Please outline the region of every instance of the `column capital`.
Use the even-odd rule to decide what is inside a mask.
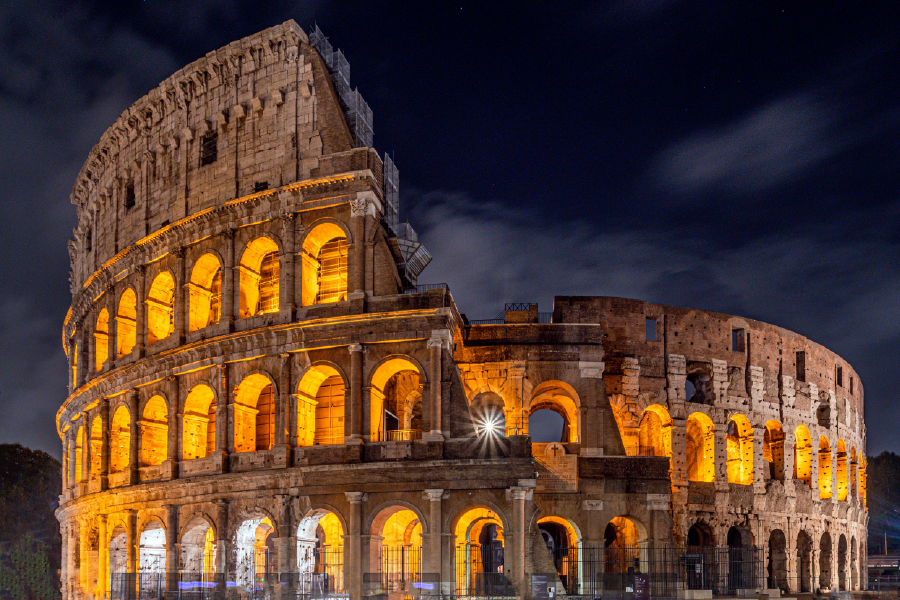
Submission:
[[[368,214],[375,217],[377,213],[383,211],[382,205],[374,192],[370,191],[357,192],[356,198],[350,200],[351,210],[351,217],[362,217]]]
[[[605,363],[601,361],[579,361],[579,369],[582,378],[602,378],[605,368]]]
[[[367,501],[367,493],[363,492],[345,492],[345,496],[348,502],[352,504],[360,504],[365,501]]]
[[[431,502],[438,502],[442,500],[444,495],[444,489],[424,489],[423,492],[423,497]]]
[[[365,352],[365,348],[362,344],[356,343],[353,344],[349,344],[348,347],[348,351],[352,353],[357,352]]]

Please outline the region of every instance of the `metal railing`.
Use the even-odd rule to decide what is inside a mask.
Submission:
[[[502,313],[495,318],[491,319],[484,319],[468,320],[468,325],[506,324],[505,314]],[[537,323],[542,324],[552,324],[552,312],[539,312]]]
[[[422,431],[419,429],[400,429],[396,430],[387,430],[387,441],[403,441],[420,440],[422,437]]]
[[[416,285],[415,288],[411,288],[403,291],[403,294],[420,294],[425,293],[430,290],[438,289],[442,289],[449,292],[449,288],[448,284],[444,283],[437,283],[433,284],[424,284]]]

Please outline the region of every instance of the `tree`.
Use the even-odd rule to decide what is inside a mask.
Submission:
[[[0,597],[40,600],[58,598],[60,585],[58,575],[61,553],[61,537],[54,511],[58,507],[61,490],[61,464],[45,452],[31,450],[19,444],[0,444],[0,522],[5,526],[0,529]]]

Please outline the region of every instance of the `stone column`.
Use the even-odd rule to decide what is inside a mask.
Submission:
[[[222,276],[222,286],[221,295],[222,309],[220,319],[224,320],[228,325],[228,330],[232,332],[235,319],[236,306],[239,306],[239,302],[235,303],[235,298],[239,291],[235,289],[235,250],[234,241],[235,233],[234,229],[228,229],[223,233],[226,242],[226,246]]]
[[[602,378],[605,367],[604,362],[597,362],[579,361],[579,369],[586,397],[582,399],[582,420],[578,434],[581,445],[580,456],[602,456],[604,452],[605,440],[605,406],[607,402],[605,394],[605,387]]]
[[[171,595],[177,595],[178,589],[178,572],[180,565],[180,544],[178,540],[179,530],[179,511],[180,507],[177,505],[166,505],[167,511],[166,554],[166,586],[167,592]]]
[[[353,259],[350,265],[350,279],[348,288],[354,294],[364,294],[365,286],[365,223],[369,205],[368,195],[375,195],[371,192],[358,192],[356,198],[350,201],[351,211],[350,228],[353,239],[352,254]]]
[[[82,429],[82,453],[81,476],[81,481],[88,485],[89,480],[91,456],[90,445],[91,434],[90,429],[91,424],[88,412],[82,412],[82,421],[84,425]]]
[[[85,383],[89,365],[88,364],[88,339],[93,337],[85,334],[83,323],[77,331],[76,336],[77,342],[77,360],[75,376],[75,390]]]
[[[442,400],[442,376],[443,372],[442,365],[443,354],[442,349],[444,336],[450,333],[445,330],[434,330],[431,337],[427,343],[429,354],[428,372],[430,392],[427,402],[423,402],[423,439],[430,441],[443,441],[441,420]]]
[[[291,498],[287,495],[278,495],[277,498],[280,504],[278,551],[278,569],[281,574],[282,585],[278,587],[282,598],[291,597],[293,578],[288,575],[296,573],[296,559],[292,559],[292,549],[296,547],[295,525],[292,521]]]
[[[173,270],[176,274],[175,279],[175,292],[173,305],[174,317],[174,332],[179,345],[183,344],[185,339],[187,312],[188,308],[185,299],[186,295],[185,292],[189,278],[185,271],[186,264],[185,257],[185,248],[176,248],[172,253],[175,258],[175,265]]]
[[[145,267],[141,264],[135,271],[136,312],[136,326],[135,348],[133,351],[136,357],[140,358],[144,356],[147,325],[145,295]]]
[[[282,225],[282,241],[283,245],[281,257],[279,295],[280,311],[287,321],[293,320],[294,309],[296,308],[294,283],[295,275],[295,217],[294,213],[287,212],[281,215]],[[283,195],[293,197],[292,192],[282,192]]]
[[[753,486],[755,494],[765,494],[766,481],[770,479],[769,468],[769,464],[764,458],[763,451],[765,432],[765,426],[761,427],[753,427]]]
[[[715,438],[714,447],[714,452],[716,487],[720,488],[724,485],[726,489],[728,484],[727,463],[727,427],[717,423],[714,426],[714,434]]]
[[[423,568],[424,572],[441,575],[442,553],[441,545],[442,541],[442,509],[443,489],[427,489],[422,492],[424,496],[429,502],[428,534],[424,538],[426,555],[423,561]]]
[[[222,498],[216,501],[216,532],[217,536],[216,543],[216,572],[224,575],[226,572],[226,567],[227,563],[226,558],[230,548],[227,541],[228,537],[228,502]]]
[[[101,455],[100,478],[100,491],[108,490],[109,463],[110,455],[110,431],[109,398],[102,398],[100,405],[101,427]]]
[[[524,590],[525,568],[525,542],[526,538],[525,519],[525,501],[531,499],[533,489],[526,487],[517,486],[510,488],[513,510],[511,525],[513,535],[511,540],[512,552],[512,565],[507,564],[511,582],[520,590]]]
[[[109,587],[109,576],[108,571],[109,559],[109,542],[107,534],[107,515],[101,514],[97,516],[98,534],[98,574],[96,592],[98,598],[104,598],[108,597]]]
[[[345,492],[345,496],[350,505],[348,532],[346,536],[344,564],[345,582],[345,587],[349,595],[350,600],[362,600],[362,551],[361,538],[362,504],[368,497],[364,492]]]
[[[69,431],[68,437],[69,455],[69,461],[68,466],[69,474],[68,479],[69,489],[75,489],[78,478],[78,475],[76,469],[76,456],[77,434],[77,426],[73,423]]]
[[[91,377],[98,369],[96,363],[96,339],[93,333],[86,333],[85,338],[85,343],[87,351],[85,375],[85,380]],[[96,317],[93,317],[92,327],[96,327]]]
[[[228,371],[227,366],[224,362],[216,365],[217,373],[216,381],[217,385],[216,424],[216,452],[222,454],[223,458],[223,468],[227,468],[228,461],[227,457],[231,449],[228,434],[228,425],[229,405],[231,401],[228,385]]]
[[[169,417],[167,445],[167,459],[171,466],[171,479],[178,479],[178,468],[180,457],[180,452],[182,447],[183,419],[183,410],[181,404],[179,382],[177,376],[168,376],[168,388],[169,404],[168,411]]]
[[[89,524],[85,519],[79,522],[79,567],[78,571],[79,577],[79,586],[83,595],[87,595],[91,593],[91,588],[89,580],[90,570],[89,550],[90,536],[90,529]]]
[[[113,285],[107,286],[107,309],[109,314],[108,327],[108,351],[106,364],[112,367],[117,357],[117,327],[118,323],[117,318],[117,310],[115,289]]]
[[[345,443],[352,444],[358,444],[362,443],[363,426],[362,419],[363,360],[364,347],[360,344],[351,344],[348,348],[351,357],[350,374],[350,402],[345,408]]]
[[[127,511],[126,520],[126,535],[127,539],[126,554],[126,572],[133,574],[137,573],[139,558],[138,552],[139,550],[139,540],[137,530],[137,512],[133,509]]]
[[[68,581],[69,567],[68,563],[69,555],[69,526],[67,520],[60,523],[61,545],[60,580],[60,590],[62,600],[69,600],[68,585]]]
[[[290,356],[287,352],[280,355],[280,363],[281,369],[279,387],[279,393],[276,401],[275,414],[275,438],[274,443],[275,447],[280,447],[285,450],[290,441],[287,435],[287,429],[286,425],[289,421],[288,411],[291,404],[291,367]]]
[[[137,390],[132,389],[127,392],[128,396],[128,407],[130,415],[129,434],[129,468],[130,474],[129,481],[130,485],[135,485],[139,483],[140,479],[140,469],[139,444],[140,432],[138,427],[139,417],[139,402]]]

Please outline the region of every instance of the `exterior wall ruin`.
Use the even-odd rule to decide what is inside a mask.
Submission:
[[[529,574],[558,572],[557,586],[570,585],[547,540],[567,548],[649,547],[654,544],[758,546],[764,548],[773,584],[795,590],[864,588],[866,535],[864,390],[853,367],[823,347],[784,329],[739,317],[615,298],[556,297],[552,318],[540,320],[536,306],[508,312],[501,324],[469,324],[445,285],[413,286],[401,276],[398,234],[385,224],[385,168],[374,149],[356,147],[325,61],[296,23],[288,22],[222,48],[182,69],[123,113],[92,151],[72,191],[79,224],[71,244],[73,302],[62,329],[71,389],[56,418],[64,453],[63,493],[58,515],[63,535],[62,598],[109,598],[118,574],[161,573],[170,590],[187,574],[217,574],[246,588],[262,572],[299,588],[326,579],[354,600],[371,591],[372,575],[388,577],[397,548],[437,592],[472,595],[473,572],[502,574],[515,594],[530,595]],[[565,422],[559,443],[531,443],[528,419],[538,410],[552,410]]]

